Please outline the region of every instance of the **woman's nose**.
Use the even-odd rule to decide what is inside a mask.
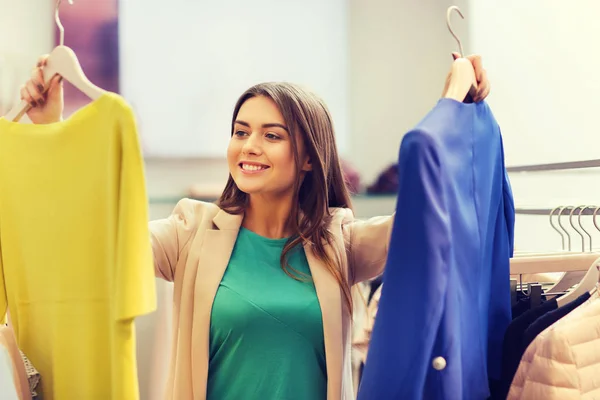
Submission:
[[[252,133],[245,142],[242,150],[244,154],[248,154],[257,155],[261,154],[262,152],[260,140],[260,135],[258,134]]]

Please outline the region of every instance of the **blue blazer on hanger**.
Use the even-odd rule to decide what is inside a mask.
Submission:
[[[503,145],[499,127],[487,103],[466,104],[443,98],[416,127],[403,137],[399,157],[399,187],[396,212],[381,296],[358,396],[358,400],[456,400],[480,400],[489,397],[488,377],[499,378],[503,335],[511,319],[510,301],[509,260],[513,253],[514,203],[504,163]]]

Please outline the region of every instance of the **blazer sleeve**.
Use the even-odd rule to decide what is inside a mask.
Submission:
[[[421,399],[431,361],[431,356],[442,317],[448,282],[448,258],[450,249],[449,218],[443,187],[444,176],[435,147],[429,138],[419,131],[411,131],[404,136],[401,146],[399,161],[399,187],[395,218],[387,264],[383,277],[383,284],[365,366],[357,399]]]
[[[176,271],[183,249],[189,247],[198,227],[198,202],[188,199],[182,199],[177,204],[170,216],[168,218],[156,220],[150,222],[150,230],[151,244],[154,261],[155,276],[171,282],[174,281]]]
[[[395,215],[374,217],[366,220],[355,220],[348,225],[350,241],[349,246],[349,263],[351,274],[351,285],[371,279],[381,274],[384,269],[387,257],[394,216]]]

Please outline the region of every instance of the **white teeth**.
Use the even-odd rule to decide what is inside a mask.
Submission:
[[[242,164],[242,169],[249,171],[255,171],[265,169],[265,167],[261,166],[246,164]]]

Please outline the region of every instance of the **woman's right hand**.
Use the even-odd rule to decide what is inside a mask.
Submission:
[[[26,101],[31,107],[27,113],[30,120],[35,124],[47,124],[57,122],[61,120],[64,106],[62,78],[57,75],[52,78],[48,85],[48,91],[44,83],[43,72],[49,55],[44,55],[39,59],[35,68],[33,69],[31,77],[27,83],[21,87],[21,99]]]

